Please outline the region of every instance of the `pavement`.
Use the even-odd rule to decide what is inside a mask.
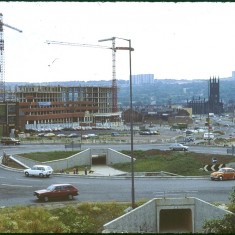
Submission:
[[[88,170],[87,171],[87,175],[92,176],[115,176],[124,175],[127,173],[119,170],[117,170],[109,166],[105,165],[92,165],[90,169]],[[85,175],[85,171],[78,171],[78,175]],[[70,175],[76,175],[72,172],[69,172]]]
[[[90,173],[88,172],[89,175],[98,176],[114,176],[126,174],[127,173],[119,170],[117,170],[115,169],[106,165],[93,165],[91,168],[92,171],[94,171]]]

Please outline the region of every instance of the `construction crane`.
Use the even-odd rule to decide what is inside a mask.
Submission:
[[[22,30],[20,30],[7,24],[3,23],[3,16],[1,12],[0,15],[0,99],[4,101],[5,101],[6,96],[5,92],[5,65],[4,48],[4,41],[3,26],[10,28],[19,32],[22,33]]]
[[[112,51],[112,112],[114,112],[114,113],[118,111],[117,102],[117,89],[116,70],[116,52],[115,41],[115,37],[113,37],[109,39],[99,40],[99,42],[105,41],[112,40],[112,47],[103,46],[99,45],[87,44],[77,43],[65,42],[55,41],[51,41],[47,40],[46,43],[49,44],[65,45],[74,46],[89,47],[93,48],[106,49],[111,49]]]

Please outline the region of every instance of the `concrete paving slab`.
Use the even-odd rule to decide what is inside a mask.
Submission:
[[[125,174],[127,173],[119,170],[117,170],[109,166],[105,165],[93,165],[92,164],[91,169],[94,172],[92,173],[88,173],[88,175],[101,176],[113,176]]]

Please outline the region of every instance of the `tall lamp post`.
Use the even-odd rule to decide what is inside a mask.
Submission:
[[[131,46],[131,41],[132,40],[123,38],[115,37],[111,37],[113,38],[99,40],[99,42],[111,40],[118,39],[119,39],[130,42],[129,43],[129,47],[116,47],[113,49],[118,50],[128,50],[129,52],[129,76],[130,82],[130,123],[131,141],[131,187],[132,185],[131,189],[132,207],[134,210],[135,206],[135,196],[134,177],[134,165],[133,146],[133,117],[132,92],[132,73],[131,52],[135,50]]]

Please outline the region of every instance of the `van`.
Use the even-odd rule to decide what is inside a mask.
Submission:
[[[213,133],[204,133],[204,138],[203,136],[204,140],[213,140],[215,138]]]

